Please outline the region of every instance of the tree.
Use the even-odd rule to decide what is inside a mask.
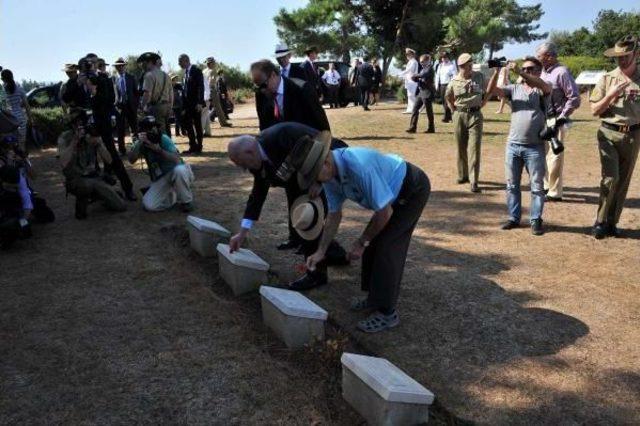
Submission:
[[[340,0],[310,0],[308,6],[290,11],[282,8],[273,19],[277,27],[277,35],[292,48],[298,55],[302,55],[307,47],[316,46],[320,52],[327,52],[341,59],[346,62],[350,62],[350,54],[354,46],[359,47],[365,44],[364,36],[358,23],[358,19],[351,2]]]
[[[550,38],[558,47],[560,56],[601,56],[604,50],[614,45],[617,40],[629,34],[640,34],[640,12],[626,12],[610,10],[601,10],[593,22],[593,30],[583,27],[572,32],[553,32]]]
[[[541,4],[530,6],[521,6],[514,0],[464,0],[459,2],[457,12],[446,18],[444,23],[448,30],[446,38],[458,40],[460,50],[475,53],[487,48],[489,58],[492,58],[494,52],[503,48],[505,43],[521,43],[546,38],[547,33],[534,33],[540,26],[534,22],[539,20],[544,13]]]

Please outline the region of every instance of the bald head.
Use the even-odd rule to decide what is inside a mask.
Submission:
[[[258,143],[255,137],[250,135],[242,135],[232,139],[227,145],[228,155],[231,161],[239,167],[244,169],[259,170],[261,166],[262,161],[258,146]]]

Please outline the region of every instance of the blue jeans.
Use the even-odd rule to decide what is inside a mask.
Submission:
[[[545,196],[544,191],[544,179],[546,167],[544,144],[523,144],[507,143],[506,148],[505,165],[507,205],[510,220],[519,224],[521,217],[521,191],[520,186],[523,167],[528,171],[530,177],[531,195],[530,220],[541,219],[542,215]]]

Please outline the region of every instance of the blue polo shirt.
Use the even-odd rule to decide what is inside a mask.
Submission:
[[[379,211],[398,197],[406,172],[406,162],[398,156],[393,154],[383,154],[368,148],[355,147],[336,149],[331,151],[337,170],[337,177],[322,184],[327,198],[329,212],[340,212],[345,199],[349,199],[370,210]]]

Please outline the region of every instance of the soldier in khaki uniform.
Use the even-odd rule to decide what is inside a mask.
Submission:
[[[616,226],[619,220],[640,147],[640,69],[637,64],[639,53],[638,37],[626,36],[604,52],[604,56],[616,58],[617,68],[603,75],[591,93],[590,100],[592,113],[603,120],[597,134],[602,172],[599,203],[593,234],[597,240],[608,236],[618,236],[619,232]]]
[[[207,70],[204,71],[205,83],[209,85],[210,91],[210,98],[205,100],[208,102],[208,106],[213,106],[214,109],[219,122],[222,127],[232,127],[231,123],[228,122],[226,114],[223,109],[222,105],[220,101],[220,96],[217,89],[217,82],[218,78],[216,69],[217,65],[215,59],[212,57],[208,57],[206,61]]]
[[[483,74],[472,70],[473,63],[471,55],[466,52],[459,56],[457,63],[460,69],[457,75],[449,82],[445,93],[446,101],[453,112],[453,119],[454,131],[458,149],[457,159],[458,171],[458,184],[471,183],[471,192],[479,193],[478,181],[480,168],[481,144],[483,123],[483,116],[480,109],[484,106],[485,87]]]
[[[151,52],[146,52],[139,57],[137,61],[142,64],[146,72],[144,76],[142,89],[143,93],[140,107],[145,114],[154,116],[159,126],[168,134],[169,118],[172,110],[173,98],[173,86],[169,77],[161,68],[161,59],[158,54]]]

